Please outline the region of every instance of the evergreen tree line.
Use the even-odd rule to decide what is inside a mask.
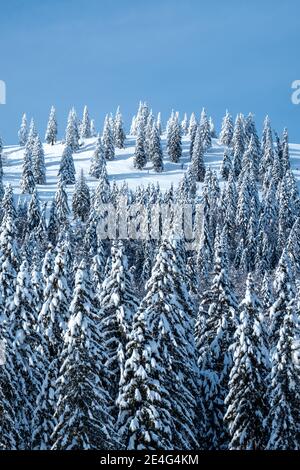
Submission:
[[[97,171],[99,182],[95,192],[91,194],[82,172],[76,184],[70,209],[66,189],[66,180],[61,172],[48,217],[34,187],[29,201],[16,204],[10,184],[2,191],[0,241],[0,340],[5,346],[5,363],[0,368],[0,447],[7,449],[299,449],[299,339],[300,201],[296,182],[290,167],[287,130],[281,138],[272,131],[269,117],[265,120],[262,137],[258,138],[253,117],[238,116],[234,125],[226,112],[219,139],[226,147],[221,171],[223,182],[221,189],[216,173],[204,165],[204,175],[198,178],[194,155],[204,154],[211,146],[211,127],[207,128],[204,110],[195,133],[190,166],[177,188],[162,192],[158,184],[130,190],[126,184],[110,183],[107,176],[104,136],[98,137],[90,172]],[[171,229],[158,240],[149,239],[114,241],[98,239],[97,224],[108,215],[106,204],[110,202],[118,210],[125,198],[128,213],[135,203],[144,204],[146,216],[138,230],[158,222],[151,219],[151,204],[170,204]],[[172,203],[203,204],[203,213],[200,243],[196,251],[189,251],[172,222]],[[167,127],[168,135],[182,135],[183,125],[177,131],[178,115],[172,114]],[[177,154],[179,147],[174,143],[167,147]],[[201,195],[197,191],[197,181],[203,181]],[[145,130],[137,125],[137,139]],[[108,117],[106,127],[112,126]]]

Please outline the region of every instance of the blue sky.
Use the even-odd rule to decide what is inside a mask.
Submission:
[[[216,0],[210,2],[199,0],[88,0],[11,0],[1,3],[0,43],[1,47],[0,66],[0,79],[7,83],[7,105],[0,105],[0,134],[6,143],[15,143],[22,112],[35,118],[38,129],[43,136],[50,106],[56,105],[60,135],[64,132],[66,117],[69,109],[73,104],[80,115],[86,103],[98,128],[102,127],[104,115],[114,110],[120,103],[127,127],[140,99],[145,100],[166,119],[172,109],[199,113],[204,105],[218,127],[226,108],[234,115],[238,112],[254,112],[259,130],[265,113],[269,113],[274,127],[280,132],[286,124],[289,128],[291,140],[300,142],[300,107],[291,103],[291,82],[300,78],[299,54],[300,42],[300,1]]]

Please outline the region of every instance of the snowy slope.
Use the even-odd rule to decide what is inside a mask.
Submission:
[[[171,183],[177,185],[183,174],[186,170],[189,162],[189,140],[187,137],[183,138],[183,156],[180,163],[173,163],[169,160],[165,150],[166,138],[162,136],[162,143],[165,155],[164,162],[164,171],[160,174],[154,172],[149,162],[143,171],[136,170],[133,166],[133,158],[135,142],[135,137],[128,136],[126,142],[126,148],[122,150],[116,149],[116,157],[114,161],[107,162],[107,168],[110,181],[115,180],[119,184],[126,180],[131,188],[141,184],[146,185],[153,182],[159,182],[161,189],[164,190],[170,187]],[[43,185],[38,185],[38,191],[41,201],[51,200],[55,192],[59,165],[63,148],[63,144],[59,142],[53,146],[44,143],[47,178],[47,184]],[[3,162],[4,170],[4,184],[10,182],[14,189],[16,195],[20,194],[19,184],[22,172],[22,166],[24,149],[17,146],[9,146],[4,148]],[[77,175],[83,167],[86,178],[91,189],[96,187],[98,181],[88,175],[91,157],[95,147],[96,138],[86,139],[79,151],[73,154]],[[222,160],[223,152],[223,146],[219,145],[217,139],[213,139],[213,147],[205,154],[205,163],[213,169],[219,171]],[[290,144],[291,163],[300,189],[300,144]],[[74,186],[68,186],[67,190],[70,197],[74,188]],[[21,195],[22,199],[29,196]]]

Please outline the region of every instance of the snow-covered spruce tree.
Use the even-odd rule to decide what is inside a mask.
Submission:
[[[34,141],[37,135],[37,132],[33,118],[32,118],[30,122],[28,136],[25,146],[26,144],[26,148],[31,154],[33,146],[34,145]]]
[[[203,148],[206,152],[211,146],[211,134],[210,127],[207,115],[205,109],[206,108],[203,108],[201,113],[199,127],[200,134]]]
[[[299,294],[298,297],[291,300],[284,311],[278,335],[278,340],[272,355],[271,370],[269,380],[270,384],[268,393],[269,407],[269,415],[267,420],[267,424],[269,431],[269,439],[266,449],[271,450],[299,450],[300,446],[299,439],[300,399],[299,358],[299,313],[300,309]]]
[[[89,175],[99,179],[102,173],[104,165],[105,167],[106,165],[106,161],[104,153],[104,148],[102,143],[102,139],[100,135],[98,135],[94,152],[93,153],[91,160],[91,164],[89,172]]]
[[[20,183],[21,192],[23,193],[27,193],[31,194],[34,190],[35,188],[35,181],[33,172],[32,161],[32,154],[30,149],[26,146],[24,153],[22,171],[22,177]]]
[[[0,290],[0,334],[1,354],[0,377],[0,427],[1,431],[0,438],[0,450],[16,450],[19,446],[21,439],[18,429],[18,421],[16,415],[16,404],[20,399],[18,392],[18,383],[17,372],[13,364],[12,345],[11,337],[9,329],[9,323],[4,320],[3,308],[3,304]],[[3,349],[4,347],[5,361],[3,361]]]
[[[214,267],[214,275],[211,285],[208,290],[203,293],[195,327],[196,346],[198,355],[198,363],[201,379],[201,391],[203,395],[207,421],[207,433],[205,437],[205,446],[210,449],[227,449],[229,437],[223,419],[226,411],[225,400],[228,393],[228,385],[229,375],[232,364],[232,353],[229,348],[233,341],[233,337],[236,325],[237,302],[228,275],[224,258],[223,243],[218,235],[215,244],[216,249]]]
[[[1,213],[1,200],[3,199],[4,193],[3,176],[3,171],[2,156],[2,152],[0,147],[0,215]]]
[[[119,242],[112,245],[111,252],[111,269],[109,274],[103,282],[99,300],[100,306],[100,328],[102,332],[102,340],[104,349],[107,356],[106,369],[106,374],[108,378],[111,406],[114,406],[114,402],[118,394],[118,387],[123,367],[124,351],[131,326],[133,317],[138,307],[138,302],[133,292],[131,276],[128,269],[128,262],[123,243]],[[115,408],[112,413],[116,413]]]
[[[8,310],[10,327],[10,331],[13,347],[13,363],[15,368],[18,372],[18,391],[21,401],[15,403],[17,419],[19,424],[18,429],[22,442],[22,448],[26,449],[30,449],[31,419],[32,413],[35,407],[35,403],[43,380],[43,359],[42,338],[36,328],[37,318],[33,303],[31,279],[27,261],[23,261],[17,276],[14,296]]]
[[[84,176],[83,169],[81,169],[80,176],[76,183],[72,199],[72,207],[74,218],[80,218],[83,222],[87,219],[90,209],[90,192]]]
[[[142,170],[146,164],[147,160],[145,149],[145,137],[142,128],[139,129],[137,137],[133,161],[134,167],[139,170]]]
[[[57,239],[58,234],[61,228],[61,226],[59,223],[55,198],[53,198],[51,204],[50,208],[49,219],[47,227],[47,230],[48,238],[51,244],[56,245]]]
[[[247,144],[249,144],[251,136],[253,137],[257,153],[260,157],[261,153],[261,147],[259,138],[257,132],[253,113],[250,112],[247,116],[244,122],[244,127],[246,140]]]
[[[194,141],[195,139],[198,126],[197,120],[195,116],[195,113],[192,113],[190,119],[189,123],[188,134],[190,138],[190,157],[192,157],[193,151]]]
[[[69,113],[68,117],[66,130],[65,133],[65,143],[66,147],[70,147],[72,151],[73,152],[79,149],[79,134],[77,120],[77,116],[74,108],[72,108]]]
[[[187,113],[184,113],[184,117],[182,121],[181,122],[181,128],[183,136],[186,136],[188,133],[188,122]]]
[[[118,107],[115,118],[114,135],[115,142],[115,146],[120,149],[124,149],[125,147],[125,142],[126,136],[123,125],[122,115],[120,111],[120,108]]]
[[[230,146],[232,142],[233,132],[234,128],[233,125],[232,118],[229,112],[226,109],[226,113],[223,119],[222,123],[221,132],[219,138],[221,143],[226,146]]]
[[[271,169],[273,165],[274,155],[273,143],[272,139],[272,135],[267,135],[267,139],[265,144],[260,162],[260,167],[259,169],[261,180],[270,168]]]
[[[152,130],[151,137],[151,141],[149,146],[150,154],[150,159],[153,163],[153,167],[154,171],[158,172],[162,172],[164,168],[163,161],[163,153],[161,145],[160,135],[158,130],[155,124],[154,123]]]
[[[205,177],[204,151],[204,143],[202,137],[201,127],[199,126],[196,134],[193,148],[193,152],[190,167],[190,171],[193,176],[197,182],[203,182]]]
[[[62,349],[63,337],[68,319],[68,313],[70,294],[67,279],[66,254],[59,248],[58,252],[55,258],[53,269],[48,276],[46,280],[46,286],[44,292],[44,302],[39,317],[39,321],[41,325],[41,330],[48,343],[49,352],[50,358],[57,358]]]
[[[295,222],[290,232],[289,237],[287,243],[287,253],[289,257],[291,264],[292,269],[296,277],[300,272],[300,218],[298,217]]]
[[[158,112],[156,122],[155,124],[157,128],[159,135],[161,136],[163,132],[161,116],[161,112]]]
[[[204,416],[200,415],[202,422],[199,422],[199,401],[198,380],[192,331],[192,310],[186,292],[185,275],[183,271],[183,259],[175,239],[162,241],[151,275],[146,287],[146,294],[134,319],[129,341],[127,345],[124,372],[121,378],[121,386],[118,401],[119,406],[118,433],[127,449],[192,449],[197,447],[198,433],[203,426]]]
[[[52,106],[50,112],[49,118],[46,131],[45,138],[46,143],[53,145],[56,143],[57,137],[57,127],[56,112],[54,106]]]
[[[233,165],[232,164],[232,151],[229,147],[225,147],[223,154],[223,159],[220,172],[223,179],[227,181],[230,173],[232,170]]]
[[[182,155],[181,131],[180,125],[179,123],[177,114],[176,114],[173,119],[169,130],[169,136],[167,140],[168,155],[169,155],[171,161],[175,163],[178,163]]]
[[[38,135],[37,135],[34,141],[33,147],[32,150],[32,168],[35,181],[36,184],[46,184],[46,173],[45,158],[43,146],[41,141]]]
[[[101,331],[98,327],[98,319],[93,302],[93,292],[89,272],[83,260],[77,270],[73,298],[69,310],[69,319],[67,329],[64,338],[64,345],[61,357],[62,363],[58,379],[58,400],[55,413],[55,418],[57,422],[52,435],[53,445],[52,450],[99,450],[115,449],[117,445],[108,406],[109,398],[106,388],[104,366],[106,359],[101,336]]]
[[[28,135],[27,122],[27,118],[25,112],[22,117],[21,125],[19,130],[18,133],[19,145],[21,146],[25,146],[27,141]]]
[[[104,149],[104,155],[106,160],[113,160],[115,156],[114,137],[114,131],[112,127],[111,128],[111,123],[108,115],[106,115],[104,123],[103,133],[102,137],[102,141]]]
[[[282,252],[285,247],[286,243],[295,220],[295,215],[293,206],[293,202],[291,199],[291,194],[289,186],[288,187],[286,176],[285,176],[278,187],[277,192],[277,201],[279,198],[278,219],[277,221],[278,225],[277,254],[278,258],[280,257]]]
[[[90,126],[90,131],[91,137],[96,137],[97,135],[95,120],[93,119],[91,119]]]
[[[0,295],[3,308],[11,304],[14,294],[16,280],[19,261],[18,248],[16,240],[16,228],[13,220],[10,214],[7,214],[4,219],[1,226],[0,241]]]
[[[59,224],[63,226],[67,223],[68,217],[70,211],[68,203],[68,197],[65,189],[65,185],[64,181],[60,176],[57,183],[57,189],[55,195],[55,199],[57,216]]]
[[[266,394],[267,390],[267,384],[266,380],[269,370],[269,360],[267,346],[267,338],[261,304],[256,294],[252,274],[248,274],[245,296],[239,307],[240,312],[238,326],[234,336],[234,342],[231,347],[233,354],[233,363],[228,384],[229,392],[225,400],[227,410],[224,419],[225,423],[228,427],[230,437],[229,450],[263,450],[266,443],[267,430],[264,423],[268,411]]]
[[[295,296],[295,289],[294,280],[289,259],[285,249],[282,254],[275,272],[274,277],[273,289],[274,291],[274,302],[270,309],[270,344],[273,348],[277,345],[279,338],[279,334],[281,325],[288,306]]]
[[[81,120],[80,133],[80,137],[84,139],[85,138],[90,138],[91,136],[91,123],[87,106],[85,105],[84,107],[82,121]]]
[[[40,203],[37,192],[38,191],[34,190],[29,203],[27,211],[27,230],[30,234],[32,232],[40,225],[42,216],[41,215]]]
[[[59,172],[58,170],[58,175],[62,180],[65,184],[75,184],[75,173],[76,175],[74,163],[72,147],[71,146],[66,144],[64,147],[60,163]]]

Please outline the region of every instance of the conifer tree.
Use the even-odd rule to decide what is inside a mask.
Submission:
[[[299,421],[300,393],[299,364],[297,356],[299,353],[299,298],[291,300],[287,307],[282,313],[282,319],[278,334],[276,347],[271,357],[271,363],[270,384],[268,393],[269,407],[270,412],[268,417],[267,424],[269,431],[269,439],[266,449],[271,450],[299,450]]]
[[[182,155],[181,132],[177,114],[172,121],[169,131],[169,136],[167,140],[167,144],[168,152],[171,162],[178,163]]]
[[[27,141],[28,135],[27,122],[27,118],[25,112],[22,117],[22,120],[20,128],[18,132],[19,145],[21,146],[25,146]]]
[[[69,310],[69,319],[67,329],[64,338],[64,344],[62,352],[62,366],[59,373],[58,382],[58,400],[55,413],[55,418],[57,422],[52,435],[53,445],[52,450],[105,450],[116,447],[112,422],[108,407],[109,398],[106,390],[107,386],[104,379],[105,375],[104,371],[105,355],[102,345],[101,332],[98,327],[98,320],[93,302],[93,291],[88,271],[83,260],[77,270],[73,298]]]
[[[22,169],[22,176],[20,184],[21,192],[23,193],[27,193],[31,194],[34,191],[35,187],[35,182],[32,165],[32,155],[31,150],[28,149],[26,144],[26,147],[24,153],[24,157]]]
[[[185,449],[196,448],[198,435],[195,428],[199,412],[197,372],[195,365],[195,352],[191,332],[192,325],[192,310],[187,298],[185,279],[182,268],[183,259],[180,253],[181,251],[173,237],[162,242],[150,279],[146,287],[146,294],[134,319],[132,332],[127,346],[124,372],[122,377],[120,394],[117,402],[119,406],[118,431],[127,449]]]
[[[72,208],[75,219],[77,217],[84,221],[87,219],[90,209],[90,193],[89,188],[85,180],[84,174],[82,168],[81,170],[80,177],[76,183],[72,200]]]
[[[209,120],[209,126],[210,130],[211,138],[217,138],[217,134],[216,132],[214,123],[212,117],[210,117]]]
[[[45,158],[43,146],[41,141],[38,135],[37,135],[34,141],[34,142],[32,150],[32,167],[34,178],[36,184],[46,184],[46,173]]]
[[[65,145],[63,151],[60,163],[60,165],[58,173],[59,178],[66,184],[75,184],[75,173],[76,175],[72,151],[72,147],[69,145]]]
[[[232,170],[232,159],[231,150],[227,147],[225,147],[223,155],[223,159],[220,172],[223,179],[228,180],[229,175]]]
[[[11,304],[14,292],[19,262],[18,248],[16,240],[16,228],[13,220],[10,214],[7,214],[1,226],[0,243],[0,296],[3,308]]]
[[[230,372],[229,385],[229,392],[225,400],[227,411],[224,418],[225,422],[228,426],[230,438],[229,449],[234,450],[263,450],[266,443],[266,436],[267,432],[264,422],[267,415],[266,386],[266,380],[269,369],[269,363],[267,345],[267,337],[264,325],[264,319],[262,315],[262,308],[255,291],[252,274],[248,274],[245,296],[239,307],[239,323],[234,336],[234,342],[232,346],[233,358],[233,364]]]
[[[33,119],[31,119],[29,129],[28,136],[25,146],[26,144],[26,150],[31,154],[36,136],[37,136],[37,131],[35,125],[35,123]]]
[[[45,138],[46,143],[53,145],[56,143],[57,137],[57,127],[56,112],[54,106],[52,106],[50,112],[49,118],[46,131]]]
[[[190,169],[191,173],[197,182],[203,182],[205,177],[204,151],[201,128],[199,125],[196,135],[193,148],[192,161],[191,159]]]
[[[103,133],[102,138],[102,142],[104,149],[104,155],[106,160],[113,160],[115,156],[114,139],[114,132],[109,118],[108,115],[106,115],[104,123]]]
[[[66,130],[65,135],[65,143],[66,147],[70,147],[73,153],[74,152],[79,149],[79,133],[76,112],[74,108],[72,108],[69,113],[68,117]]]
[[[125,147],[125,143],[126,135],[123,127],[123,123],[122,116],[120,110],[120,108],[118,107],[115,118],[114,135],[115,143],[116,147],[120,149],[124,149]]]
[[[224,117],[222,122],[222,126],[220,136],[219,138],[221,143],[226,146],[230,146],[232,142],[233,134],[233,125],[232,118],[228,111],[226,109],[226,113]]]
[[[205,444],[210,449],[226,449],[228,442],[227,430],[223,420],[226,410],[224,401],[228,391],[228,382],[230,370],[232,363],[232,353],[229,348],[233,341],[233,337],[236,325],[237,302],[230,283],[224,259],[224,250],[219,234],[215,242],[216,249],[214,267],[214,275],[211,286],[203,293],[196,322],[195,331],[196,343],[201,380],[201,387],[204,398],[204,405],[207,416],[207,434],[205,438]]]
[[[104,150],[102,142],[102,139],[100,135],[98,135],[94,152],[92,156],[90,169],[89,172],[90,176],[92,176],[98,179],[99,179],[102,173],[103,169],[103,167],[106,167],[106,160],[104,154]]]
[[[186,136],[188,133],[188,120],[187,115],[185,112],[183,120],[181,122],[181,128],[183,136]]]
[[[199,130],[201,138],[203,148],[206,152],[211,146],[211,134],[209,122],[206,113],[205,109],[203,107],[200,118]]]
[[[67,222],[68,216],[70,212],[70,211],[68,203],[68,197],[65,189],[65,185],[64,180],[60,177],[59,177],[57,185],[57,189],[55,195],[55,202],[58,221],[58,222],[61,226],[65,226]]]
[[[135,150],[133,160],[134,167],[139,170],[142,170],[146,164],[147,161],[145,149],[145,139],[144,132],[140,129],[138,134],[137,136]]]
[[[91,123],[87,106],[85,105],[84,107],[80,130],[80,137],[84,139],[85,138],[90,138],[91,136]]]
[[[111,251],[111,269],[109,274],[103,282],[99,300],[100,306],[100,322],[103,339],[102,339],[104,348],[107,355],[106,372],[110,386],[110,395],[112,402],[117,398],[119,381],[123,366],[124,351],[131,326],[132,320],[138,306],[137,300],[132,290],[132,280],[128,270],[128,262],[123,243],[119,241],[119,245],[113,244]]]

